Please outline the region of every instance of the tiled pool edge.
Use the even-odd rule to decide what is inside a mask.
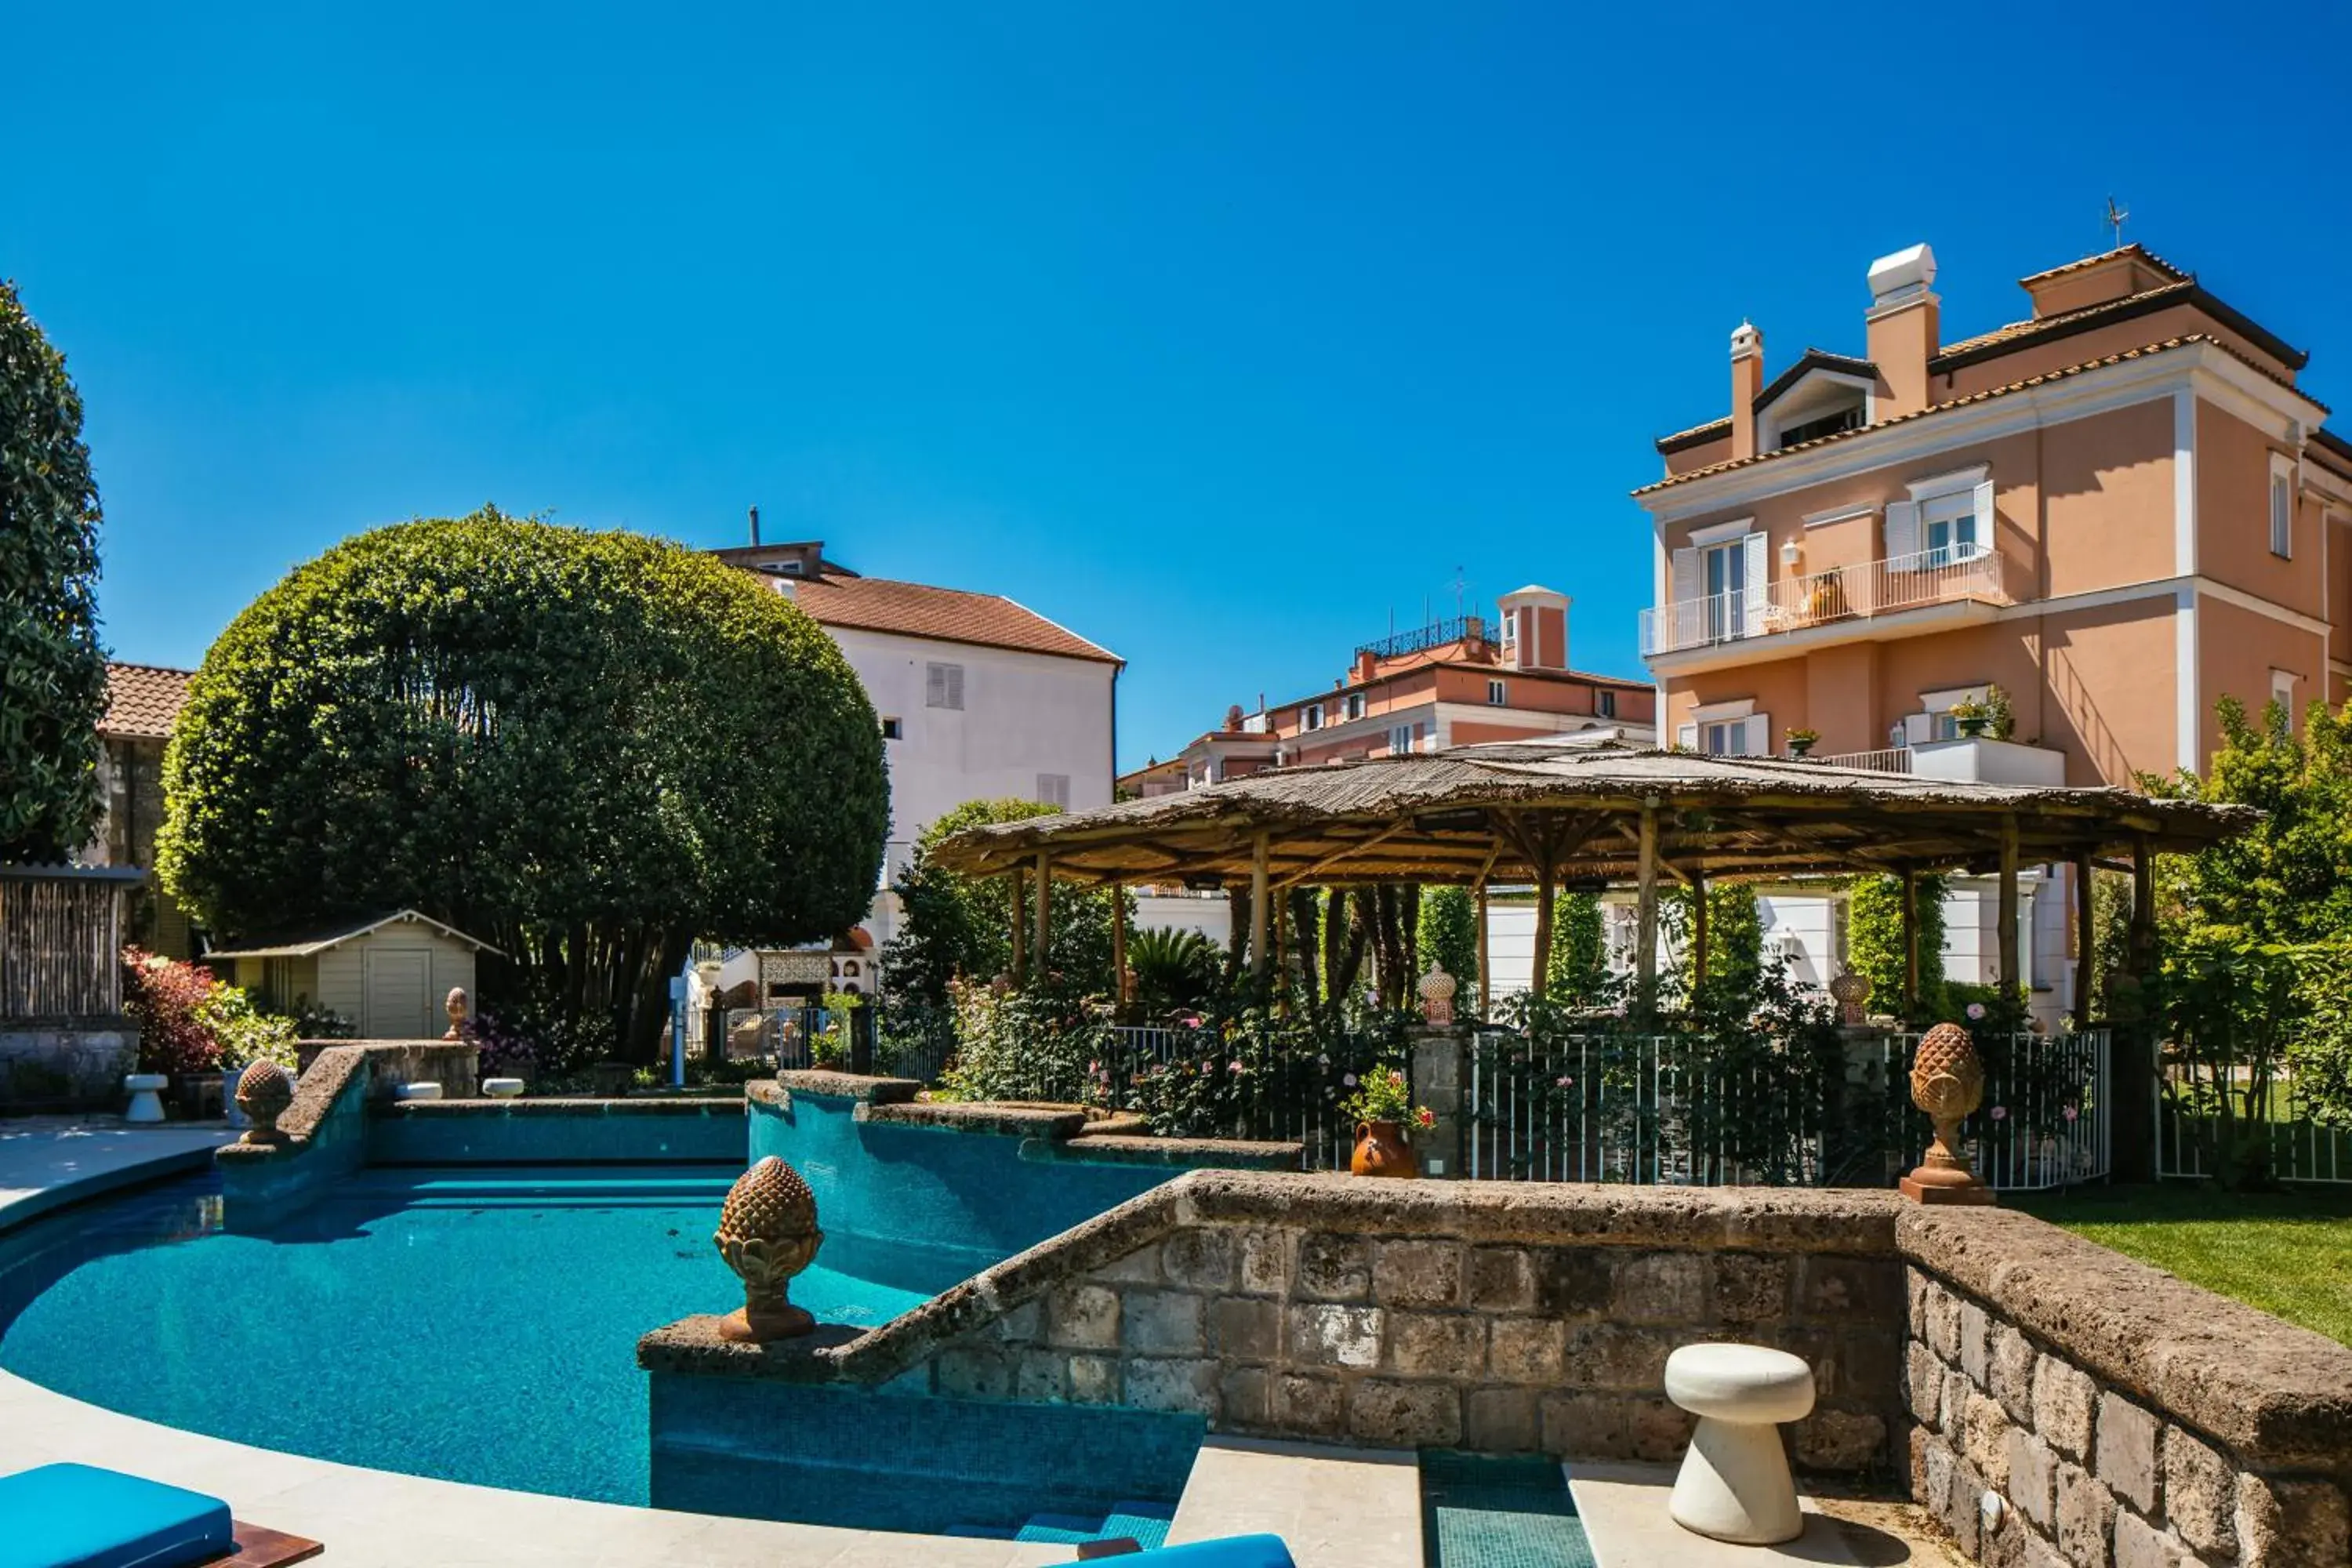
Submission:
[[[130,1156],[59,1180],[44,1179],[37,1187],[10,1189],[12,1195],[0,1204],[0,1234],[61,1207],[126,1188],[205,1167],[233,1134],[226,1130],[173,1127],[151,1130],[101,1126],[87,1129],[58,1129],[55,1140],[42,1139],[48,1147],[76,1138],[103,1136],[109,1144],[125,1150]],[[17,1132],[17,1137],[42,1137],[38,1132]]]

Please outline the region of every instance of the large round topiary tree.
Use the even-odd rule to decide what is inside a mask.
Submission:
[[[625,532],[591,532],[511,519],[490,508],[461,521],[417,521],[361,534],[296,571],[239,615],[205,657],[168,752],[158,866],[166,885],[205,925],[239,935],[411,905],[497,945],[512,958],[520,998],[564,1021],[611,1021],[625,1054],[650,1056],[667,1010],[667,985],[698,935],[753,944],[830,938],[863,918],[875,888],[889,814],[878,721],[855,676],[829,637],[800,610],[748,575],[686,548]]]
[[[96,633],[99,500],[81,430],[82,408],[63,361],[23,308],[13,284],[0,280],[0,863],[59,862],[89,841],[100,811],[97,727],[106,705],[107,667]]]

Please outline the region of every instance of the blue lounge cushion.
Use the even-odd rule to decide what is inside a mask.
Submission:
[[[1105,1560],[1119,1568],[1296,1568],[1296,1564],[1281,1538],[1272,1534],[1255,1534],[1223,1538],[1160,1548]]]
[[[184,1568],[235,1551],[234,1527],[228,1506],[217,1499],[109,1469],[58,1462],[0,1478],[0,1568]]]

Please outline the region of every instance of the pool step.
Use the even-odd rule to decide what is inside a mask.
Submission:
[[[1560,1465],[1541,1458],[1502,1458],[1424,1450],[1420,1463],[1424,1538],[1436,1568],[1593,1568],[1594,1558]]]
[[[1164,1544],[1174,1513],[1174,1505],[1126,1500],[1114,1504],[1106,1515],[1046,1513],[1033,1514],[1019,1526],[958,1525],[943,1532],[950,1536],[1039,1543],[1075,1544],[1120,1538],[1132,1538],[1146,1551]]]

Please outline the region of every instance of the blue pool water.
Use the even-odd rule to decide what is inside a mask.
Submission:
[[[644,1504],[648,1493],[648,1392],[633,1349],[643,1331],[688,1314],[740,1305],[741,1289],[710,1245],[719,1206],[736,1167],[363,1172],[312,1205],[253,1235],[224,1231],[217,1187],[207,1174],[63,1211],[0,1238],[0,1366],[47,1387],[118,1411],[254,1445],[385,1469],[587,1499]],[[962,1270],[867,1247],[851,1275],[817,1263],[793,1283],[793,1298],[825,1321],[881,1324],[962,1278]]]

